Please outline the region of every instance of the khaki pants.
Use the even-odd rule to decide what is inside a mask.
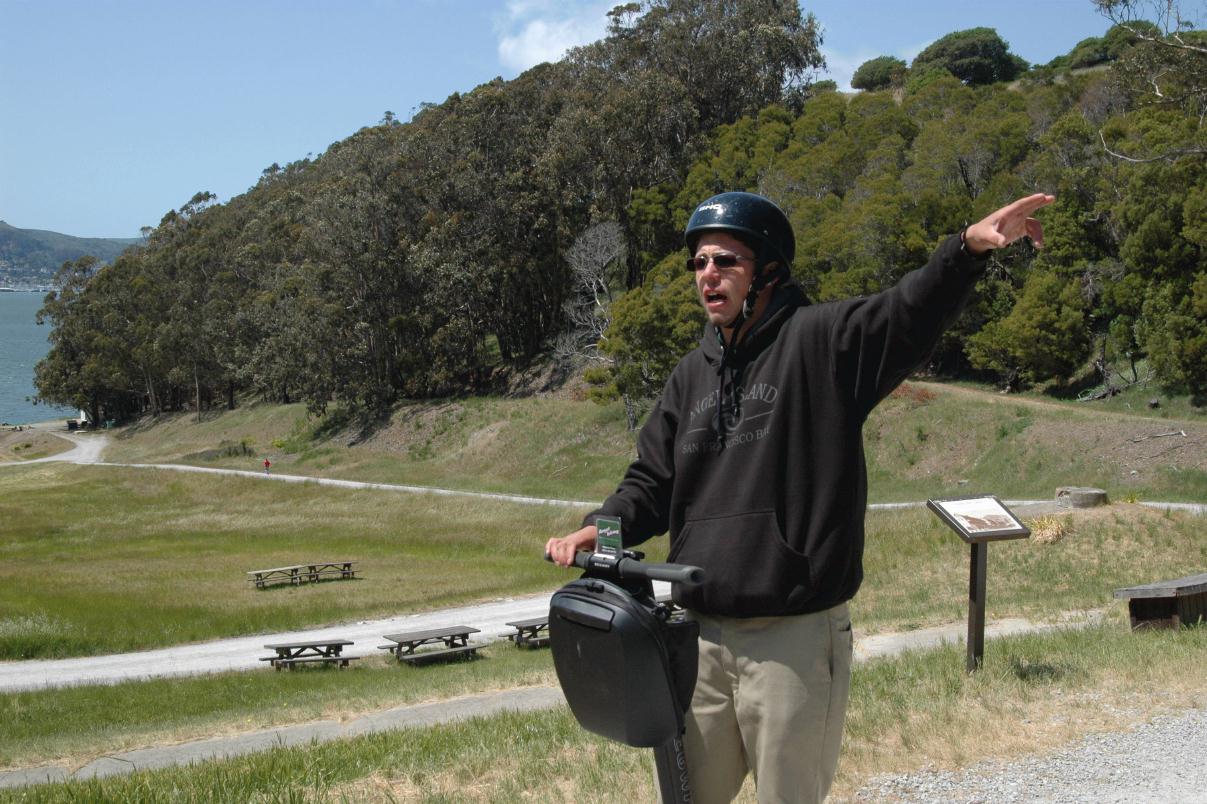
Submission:
[[[687,722],[685,748],[695,802],[730,802],[740,790],[748,770],[754,774],[759,804],[775,802],[821,802],[827,795],[836,771],[849,689],[852,648],[851,624],[846,603],[825,611],[807,615],[745,619],[692,615],[701,626],[699,676]]]

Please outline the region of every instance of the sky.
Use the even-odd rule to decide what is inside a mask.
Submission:
[[[254,186],[264,168],[322,154],[329,145],[381,120],[387,110],[405,122],[421,107],[498,77],[512,79],[528,68],[605,35],[606,12],[622,0],[109,0],[0,0],[0,219],[17,228],[50,230],[82,237],[134,237],[203,189],[224,202]],[[1087,37],[1104,35],[1109,26],[1090,0],[914,0],[802,0],[802,7],[821,22],[828,77],[847,90],[853,70],[871,58],[891,54],[908,62],[933,40],[954,31],[983,26],[994,28],[1016,54],[1033,63],[1046,63]]]

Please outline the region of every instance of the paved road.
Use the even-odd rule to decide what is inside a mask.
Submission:
[[[0,464],[0,468],[52,462],[64,462],[80,464],[94,464],[99,462],[105,448],[109,442],[109,437],[102,433],[79,433],[66,430],[61,422],[28,425],[28,429],[33,429],[50,434],[71,442],[75,445],[72,450],[47,457],[25,461]]]
[[[217,640],[203,643],[119,654],[52,660],[35,660],[0,662],[0,692],[7,692],[85,684],[116,683],[129,680],[213,673],[265,667],[258,657],[272,654],[263,647],[269,643],[331,638],[342,638],[355,642],[344,651],[350,656],[381,655],[377,648],[384,634],[457,625],[468,625],[482,630],[474,639],[493,640],[514,631],[504,623],[548,614],[549,593],[539,595],[379,620],[363,621],[283,633]]]
[[[560,689],[549,687],[530,687],[501,692],[467,696],[451,700],[407,706],[371,713],[346,720],[326,720],[169,745],[148,747],[103,756],[77,769],[55,764],[0,772],[0,788],[9,788],[74,779],[86,779],[234,757],[284,746],[302,746],[384,731],[422,727],[486,716],[506,711],[528,711],[556,706],[564,702]]]
[[[551,707],[565,702],[559,688],[533,687],[463,697],[434,704],[408,705],[344,720],[320,721],[170,745],[150,747],[104,756],[76,770],[57,764],[0,772],[0,788],[109,775],[236,756],[270,749],[279,745],[305,745],[379,731],[426,726],[511,710],[523,711]],[[54,662],[25,662],[19,664],[52,683],[92,683],[123,680],[141,672],[147,675],[174,675],[262,666],[253,656],[263,654],[261,637],[116,656]],[[545,614],[548,610],[548,596],[539,596],[363,625],[376,634],[363,645],[376,641],[386,623],[417,628],[453,623],[488,622]],[[863,637],[856,633],[855,660],[859,661],[958,641],[966,634],[964,623],[902,633]],[[986,624],[986,639],[1019,633],[1082,625],[1098,620],[1095,613],[1057,626],[1010,619]],[[483,633],[497,636],[507,629],[488,624]],[[346,635],[353,632],[348,629],[325,629],[324,635]],[[27,688],[16,673],[4,683]],[[363,646],[358,642],[354,654]]]

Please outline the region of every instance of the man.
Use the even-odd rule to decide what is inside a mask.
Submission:
[[[852,643],[847,604],[861,585],[866,481],[861,428],[871,409],[924,360],[945,328],[957,317],[990,252],[1025,236],[1042,247],[1042,228],[1031,215],[1055,198],[1036,193],[999,210],[942,243],[926,266],[905,276],[895,287],[872,296],[811,306],[789,274],[796,240],[786,215],[768,199],[748,193],[723,193],[697,206],[685,231],[688,259],[709,324],[700,345],[679,362],[638,438],[638,454],[615,493],[574,534],[549,540],[545,549],[558,564],[568,566],[575,551],[593,548],[596,516],[618,516],[626,547],[670,531],[669,561],[702,566],[706,578],[700,585],[677,585],[673,597],[701,627],[699,675],[684,738],[696,801],[732,801],[748,772],[753,772],[760,802],[811,802],[824,800],[835,773],[848,694]]]

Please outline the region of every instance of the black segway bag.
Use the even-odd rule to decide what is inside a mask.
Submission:
[[[684,719],[696,681],[699,626],[696,622],[669,620],[669,610],[646,595],[636,596],[610,581],[584,577],[566,585],[552,596],[549,621],[550,643],[558,679],[575,718],[586,730],[634,747],[658,747],[683,733]]]

